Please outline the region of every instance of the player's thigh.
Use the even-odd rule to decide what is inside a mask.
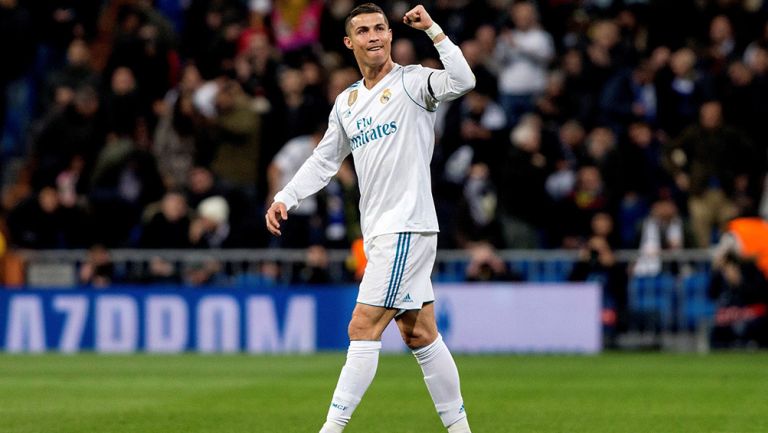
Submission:
[[[348,330],[350,340],[356,340],[375,341],[380,340],[382,334],[384,330],[394,317],[398,310],[359,303],[357,303],[353,311]]]
[[[431,302],[423,305],[422,309],[418,310],[409,310],[398,316],[395,319],[401,334],[403,340],[409,348],[413,349],[426,346],[432,343],[437,337],[438,333],[434,311],[434,303]]]

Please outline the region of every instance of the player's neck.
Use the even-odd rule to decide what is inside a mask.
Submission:
[[[364,79],[363,82],[364,86],[368,89],[372,88],[394,68],[394,61],[390,58],[383,64],[375,66],[364,65],[359,63],[361,73]]]

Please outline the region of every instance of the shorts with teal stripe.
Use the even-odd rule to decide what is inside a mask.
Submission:
[[[360,287],[357,302],[365,304],[403,310],[421,309],[423,304],[434,301],[434,294],[430,278],[435,260],[437,244],[437,233],[424,233],[405,232],[380,235],[366,241],[365,246],[366,256],[368,261]]]

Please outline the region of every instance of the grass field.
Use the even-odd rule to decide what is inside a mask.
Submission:
[[[90,355],[0,356],[0,433],[158,432],[275,433],[316,433],[322,422],[343,358],[342,353],[310,356],[280,357],[222,356],[108,356]],[[457,356],[467,410],[475,433],[501,432],[616,433],[726,432],[731,433],[768,432],[768,353],[751,354],[683,355],[655,354],[609,354],[593,357],[545,356]],[[378,375],[346,431],[350,433],[426,433],[443,431],[414,360],[409,356],[388,355],[381,358]]]

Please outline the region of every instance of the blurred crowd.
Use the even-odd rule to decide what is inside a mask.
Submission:
[[[91,246],[155,248],[348,247],[359,237],[356,176],[350,160],[322,193],[302,204],[279,239],[268,237],[262,226],[264,205],[287,182],[320,140],[335,96],[360,77],[353,58],[342,42],[345,16],[357,2],[347,0],[0,0],[0,132],[4,231],[11,246],[37,249],[82,248]],[[768,213],[764,185],[768,159],[768,0],[594,0],[484,1],[438,0],[424,2],[434,19],[461,48],[477,76],[477,88],[462,98],[440,106],[433,169],[434,194],[441,226],[441,248],[468,248],[480,244],[501,248],[571,248],[599,254],[604,249],[639,248],[644,251],[709,246],[732,217]],[[397,63],[441,67],[428,38],[400,22],[410,2],[382,1],[394,32],[392,54]]]

